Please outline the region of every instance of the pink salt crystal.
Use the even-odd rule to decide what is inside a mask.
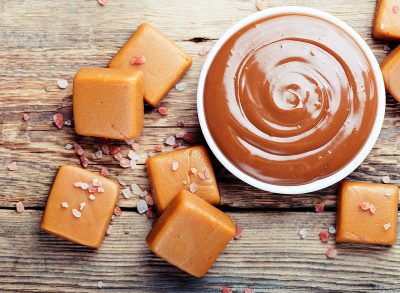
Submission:
[[[169,110],[167,107],[163,106],[161,107],[160,107],[157,109],[160,115],[162,116],[166,116],[168,114]]]
[[[151,207],[150,206],[146,212],[146,215],[148,219],[154,219],[156,218],[156,214],[153,208]]]
[[[122,215],[122,211],[120,207],[118,206],[116,206],[113,212],[114,215],[117,216],[117,217]]]
[[[72,209],[72,213],[74,217],[79,218],[81,217],[81,212],[76,209]]]
[[[233,237],[236,240],[240,239],[242,236],[243,232],[242,228],[235,224],[235,233]]]
[[[141,55],[134,55],[131,59],[130,63],[133,65],[140,65],[146,62],[146,60],[145,56]]]
[[[116,153],[116,155],[115,153],[113,157],[118,161],[121,161],[123,157],[121,153]]]
[[[181,144],[177,142],[177,144],[176,142],[173,146],[173,148],[179,148],[177,147],[181,146]]]
[[[109,150],[110,155],[114,155],[120,152],[120,147],[116,146],[111,146],[110,145]]]
[[[192,167],[194,168],[190,168],[190,170],[192,174],[196,174],[198,172],[196,168]]]
[[[88,189],[89,192],[92,193],[96,192],[97,190],[97,188],[91,183],[90,182]]]
[[[329,240],[329,234],[327,230],[321,230],[319,234],[320,238],[322,242],[327,243]]]
[[[371,214],[375,214],[377,209],[376,209],[375,205],[371,204],[369,208]]]
[[[133,143],[134,145],[134,140],[125,140],[126,143],[131,146]]]
[[[60,129],[64,126],[64,119],[63,114],[59,113],[57,113],[53,115],[53,121],[59,130]]]
[[[105,191],[103,187],[99,186],[101,187],[97,187],[97,192],[100,193],[104,193],[104,191]]]
[[[85,168],[87,168],[89,163],[89,161],[87,157],[83,156],[81,156],[80,159],[81,165]]]
[[[130,166],[130,160],[125,158],[122,158],[120,161],[120,166],[123,168],[129,168]]]
[[[244,291],[244,293],[254,293],[254,290],[250,288],[245,288]]]
[[[133,143],[131,146],[131,147],[133,151],[137,151],[139,148],[139,144],[137,143]]]
[[[126,186],[126,182],[124,181],[120,178],[118,178],[118,183],[122,186]]]
[[[175,137],[179,139],[182,138],[183,138],[183,137],[185,133],[183,132],[179,132],[175,134]]]
[[[223,287],[221,292],[224,293],[233,293],[233,291],[228,287]]]
[[[144,198],[145,202],[146,200],[147,205],[152,206],[154,203],[152,196],[148,195],[147,194]]]
[[[195,140],[192,134],[190,133],[185,133],[182,138],[184,138],[182,139],[188,143],[192,144],[195,143]]]
[[[93,186],[97,187],[102,185],[102,183],[98,178],[94,178],[92,181]]]
[[[176,142],[176,140],[174,136],[170,136],[165,140],[165,144],[168,145],[173,146]]]
[[[195,193],[198,189],[198,188],[197,184],[193,182],[193,184],[192,182],[189,186],[189,189],[191,193]]]
[[[27,122],[29,119],[29,114],[25,113],[24,113],[22,117],[25,122]]]
[[[163,150],[163,146],[162,145],[159,145],[155,146],[154,150],[157,152],[162,152]]]
[[[179,163],[177,161],[173,161],[175,162],[172,162],[171,167],[173,171],[176,171],[179,167]]]
[[[366,211],[370,209],[370,204],[367,202],[363,201],[360,205],[360,208],[364,211]]]
[[[324,207],[326,206],[322,203],[318,203],[314,205],[316,213],[323,213],[324,211]]]
[[[101,146],[101,149],[104,154],[108,155],[110,154],[110,150],[109,146],[107,142],[103,142]]]
[[[209,180],[210,178],[211,180],[211,174],[209,170],[210,169],[206,169],[204,172],[204,174],[205,178]]]
[[[7,165],[7,169],[10,171],[16,171],[17,169],[17,162],[13,161],[15,162],[11,162]]]
[[[178,120],[177,122],[177,126],[180,127],[184,127],[185,126],[185,122],[182,120]]]
[[[83,149],[79,144],[75,143],[74,142],[73,147],[75,152],[78,156],[82,156],[84,154],[84,150]]]
[[[100,172],[100,175],[105,177],[109,175],[109,172],[107,168],[103,167],[102,168]]]
[[[336,258],[337,254],[337,250],[334,248],[329,248],[326,253],[326,255],[329,259],[333,259]]]
[[[62,202],[61,205],[63,208],[68,208],[69,206],[67,202]]]
[[[18,213],[22,213],[24,210],[24,206],[22,202],[20,201],[19,200],[16,204],[16,212]]]

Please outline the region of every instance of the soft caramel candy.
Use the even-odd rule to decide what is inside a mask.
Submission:
[[[220,203],[220,196],[213,170],[207,151],[202,145],[192,147],[158,155],[152,157],[147,160],[147,167],[152,189],[154,202],[159,213],[161,213],[173,199],[181,190],[187,190],[198,196],[211,204],[216,205]]]
[[[118,67],[142,70],[144,74],[145,85],[144,98],[151,105],[156,106],[167,93],[189,68],[192,62],[191,58],[181,49],[175,43],[168,39],[165,35],[149,24],[144,23],[139,26],[134,34],[109,63],[108,67]]]
[[[400,102],[400,46],[398,46],[392,53],[387,56],[381,64],[381,68],[385,84],[386,89],[396,100]],[[400,19],[400,14],[399,17]]]
[[[41,229],[64,239],[93,248],[99,248],[103,240],[119,195],[119,185],[111,180],[78,167],[70,166],[62,166],[59,170],[52,186],[42,218],[41,225]]]
[[[373,32],[374,37],[378,39],[391,40],[400,40],[400,0],[380,0],[377,6],[374,25]]]
[[[371,244],[391,245],[396,242],[397,217],[398,205],[398,187],[395,185],[379,184],[347,181],[342,183],[339,198],[337,218],[337,227],[336,242],[347,242]]]
[[[173,265],[194,276],[199,277],[204,275],[222,252],[232,238],[235,232],[235,226],[230,217],[203,200],[187,191],[181,191],[179,195],[174,199],[161,216],[155,223],[151,231],[147,236],[146,241],[151,250],[156,254]]]
[[[142,72],[128,69],[84,67],[80,69],[76,74],[74,79],[73,96],[73,113],[76,133],[82,135],[124,140],[131,139],[138,137],[142,131],[143,125],[144,108],[143,97],[144,89]]]

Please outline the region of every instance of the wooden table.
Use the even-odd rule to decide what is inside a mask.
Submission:
[[[55,1],[51,0],[0,0],[0,276],[0,291],[81,291],[98,290],[98,281],[103,281],[103,290],[120,290],[162,292],[220,292],[223,286],[231,287],[236,292],[242,292],[245,287],[254,288],[256,292],[329,290],[333,291],[400,290],[400,246],[384,247],[347,244],[337,245],[338,255],[334,261],[325,257],[325,250],[336,245],[332,239],[327,245],[319,241],[319,231],[335,223],[337,185],[312,194],[290,195],[271,194],[254,188],[238,180],[216,162],[216,171],[223,199],[221,209],[229,213],[244,230],[243,238],[232,242],[206,276],[200,279],[190,277],[153,255],[143,241],[150,228],[150,221],[136,212],[134,200],[119,200],[124,214],[112,221],[112,234],[107,237],[101,249],[94,251],[67,242],[39,231],[39,222],[55,172],[61,164],[79,165],[78,159],[73,151],[64,149],[65,144],[77,142],[83,146],[90,160],[89,170],[97,171],[104,165],[112,172],[110,177],[149,188],[144,166],[147,155],[168,136],[182,130],[176,126],[177,120],[183,119],[186,125],[183,130],[197,136],[202,140],[196,113],[196,89],[198,76],[205,57],[198,54],[202,46],[212,46],[228,27],[256,10],[254,0],[215,0],[211,1],[179,0],[162,1],[158,0],[111,0],[103,8],[93,0]],[[138,141],[142,157],[137,170],[122,170],[116,161],[107,156],[100,160],[94,158],[93,153],[100,144],[100,139],[76,135],[72,125],[58,131],[52,122],[54,112],[62,112],[67,119],[71,119],[71,92],[73,76],[80,66],[104,66],[125,42],[139,24],[145,21],[152,23],[163,31],[193,57],[193,66],[182,80],[188,84],[184,91],[171,90],[162,103],[170,108],[169,116],[161,117],[154,108],[146,107],[144,133]],[[366,161],[348,179],[380,182],[383,175],[390,175],[394,183],[399,183],[400,108],[393,98],[388,96],[384,125],[378,142]],[[346,21],[368,42],[380,62],[386,53],[388,43],[372,40],[371,27],[376,1],[321,0],[303,1],[299,0],[279,1],[266,1],[265,7],[284,5],[304,5],[324,10]],[[327,211],[321,215],[314,212],[314,203],[325,203]],[[56,80],[66,78],[71,85],[65,90],[58,89]],[[21,200],[27,209],[21,214],[15,213],[15,203]],[[6,166],[11,161],[18,161],[18,168],[15,172],[7,171]],[[304,227],[308,229],[308,237],[302,241],[297,232]],[[23,113],[29,113],[31,119],[26,123],[22,119]],[[125,154],[129,148],[124,142],[120,142]]]

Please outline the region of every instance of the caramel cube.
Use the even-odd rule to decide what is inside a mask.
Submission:
[[[400,46],[398,46],[392,53],[387,56],[381,64],[381,68],[385,84],[386,90],[400,103]],[[400,14],[399,17],[400,19]]]
[[[144,97],[147,103],[153,106],[157,105],[167,93],[189,68],[192,62],[192,60],[185,52],[158,30],[149,24],[143,23],[138,27],[136,31],[123,47],[119,51],[109,63],[109,67],[136,69],[143,71],[145,83]],[[134,59],[141,58],[138,62]]]
[[[49,233],[70,241],[93,248],[99,248],[103,240],[115,207],[119,194],[120,189],[118,184],[104,177],[78,167],[70,166],[62,166],[59,170],[52,186],[42,218],[41,225],[41,229]]]
[[[374,25],[373,32],[373,36],[378,39],[389,40],[400,40],[400,0],[380,0],[377,5]]]
[[[73,96],[73,113],[76,132],[81,135],[107,138],[123,140],[133,139],[139,136],[143,127],[144,111],[143,94],[144,90],[143,79],[143,74],[139,71],[125,69],[111,68],[100,68],[86,67],[80,69],[76,74],[74,79]]]
[[[339,198],[337,218],[337,227],[336,242],[348,242],[370,244],[393,245],[396,241],[397,218],[398,204],[398,187],[395,185],[379,184],[347,181],[342,183]]]
[[[156,221],[146,239],[147,244],[154,253],[168,262],[193,276],[200,277],[204,275],[222,252],[232,238],[235,232],[235,226],[230,217],[208,203],[198,197],[187,191],[181,191],[177,197],[170,204],[160,218]]]
[[[220,196],[212,166],[206,149],[201,145],[157,155],[147,160],[147,168],[151,185],[154,202],[158,212],[161,214],[167,206],[181,190],[187,190],[198,196],[211,204],[216,205],[220,204]]]

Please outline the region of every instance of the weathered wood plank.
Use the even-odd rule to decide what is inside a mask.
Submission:
[[[43,233],[38,228],[41,212],[37,211],[27,211],[18,215],[14,211],[0,210],[0,217],[0,284],[0,289],[12,291],[36,290],[42,292],[59,290],[81,292],[97,288],[97,281],[103,281],[105,290],[135,290],[157,292],[218,292],[225,285],[240,291],[249,286],[259,292],[284,292],[289,290],[310,291],[316,290],[347,291],[387,290],[392,292],[400,290],[399,246],[385,247],[347,244],[338,246],[338,257],[334,260],[330,260],[325,257],[326,249],[334,245],[332,239],[328,245],[319,242],[318,232],[334,223],[334,213],[317,214],[313,213],[276,213],[244,212],[231,214],[235,221],[245,228],[243,236],[240,240],[231,242],[227,249],[205,277],[200,279],[190,277],[153,255],[144,243],[144,238],[150,228],[150,223],[146,218],[134,212],[124,212],[122,217],[114,219],[112,233],[98,251],[92,251]],[[299,239],[298,230],[303,227],[308,228],[308,236],[303,241]]]

